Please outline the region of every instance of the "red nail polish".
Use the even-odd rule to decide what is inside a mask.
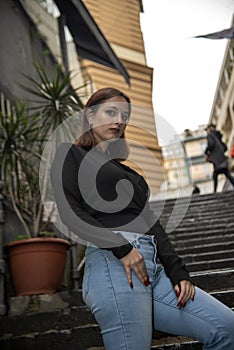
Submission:
[[[175,292],[177,297],[179,297],[180,293],[177,289]]]
[[[133,288],[133,283],[131,282],[129,282],[129,285],[132,290]]]
[[[145,280],[144,283],[145,286],[147,286],[151,283],[149,281]]]

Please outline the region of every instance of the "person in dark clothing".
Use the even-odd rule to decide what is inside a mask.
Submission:
[[[231,175],[228,168],[228,159],[225,153],[227,151],[227,147],[223,141],[222,140],[222,135],[216,128],[214,124],[209,124],[205,130],[207,131],[207,147],[204,153],[208,156],[207,160],[213,163],[214,168],[213,173],[213,177],[214,191],[215,193],[217,189],[218,179],[218,175],[220,174],[224,174],[234,187],[234,179]]]
[[[192,193],[193,195],[198,194],[200,194],[200,190],[198,186],[194,185]]]
[[[223,350],[234,350],[234,313],[225,305],[195,286],[183,261],[176,253],[163,228],[151,209],[149,201],[149,188],[144,178],[123,162],[128,156],[129,151],[125,137],[125,130],[130,117],[131,105],[130,98],[124,93],[114,88],[107,87],[96,91],[87,102],[83,114],[83,132],[73,144],[64,143],[59,146],[52,165],[51,178],[57,205],[62,222],[77,236],[87,243],[85,266],[82,288],[83,299],[95,317],[101,329],[105,350],[151,350],[152,328],[165,332],[192,337],[204,343],[204,349]]]

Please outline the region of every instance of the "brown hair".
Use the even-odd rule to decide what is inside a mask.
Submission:
[[[87,117],[87,112],[90,107],[95,114],[98,111],[99,105],[103,103],[107,100],[116,96],[123,96],[128,103],[129,113],[130,116],[131,110],[131,100],[126,94],[116,88],[108,87],[100,89],[93,93],[85,105],[82,120],[82,126],[81,135],[76,139],[75,144],[78,146],[86,148],[91,148],[95,146],[96,142],[95,138],[93,134],[92,128],[90,128]],[[124,131],[120,138],[122,139],[120,143],[116,142],[114,144],[110,143],[108,149],[112,158],[120,160],[127,160],[129,153],[129,148],[125,139],[125,134]]]

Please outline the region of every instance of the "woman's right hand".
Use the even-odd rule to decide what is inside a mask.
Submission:
[[[133,248],[127,255],[120,259],[121,263],[122,263],[125,270],[128,282],[130,287],[133,288],[132,275],[132,270],[134,271],[141,282],[146,286],[150,285],[149,278],[144,260],[142,256],[136,248]]]

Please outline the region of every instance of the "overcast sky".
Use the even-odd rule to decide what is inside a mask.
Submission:
[[[144,12],[141,16],[141,24],[144,38],[148,66],[154,67],[153,98],[154,110],[172,126],[178,134],[187,128],[193,130],[197,129],[199,125],[207,123],[209,118],[221,66],[225,50],[227,39],[217,40],[191,38],[196,35],[205,34],[225,29],[230,27],[234,10],[234,0],[143,0]]]

